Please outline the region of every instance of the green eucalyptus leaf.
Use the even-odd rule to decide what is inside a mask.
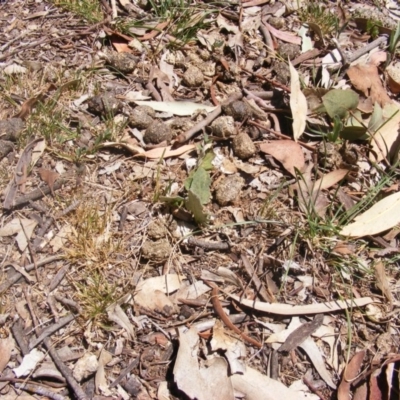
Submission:
[[[342,119],[346,118],[350,110],[355,110],[357,106],[359,101],[359,97],[357,93],[352,90],[348,89],[346,90],[334,89],[326,93],[322,98],[323,104],[325,108],[328,115],[332,118],[336,116]]]

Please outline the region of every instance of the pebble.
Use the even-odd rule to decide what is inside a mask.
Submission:
[[[233,142],[232,143],[234,152],[237,157],[244,160],[249,158],[253,156],[256,152],[256,147],[251,139],[248,134],[244,132],[240,132],[238,135],[233,138]]]
[[[186,71],[185,72],[182,79],[184,84],[189,87],[197,87],[201,86],[204,80],[204,76],[200,69],[197,67],[190,65]]]
[[[222,138],[228,138],[235,135],[236,133],[236,129],[234,121],[234,118],[231,116],[222,116],[215,119],[211,125],[211,128],[214,136],[216,136]]]
[[[219,184],[216,190],[216,201],[220,206],[224,206],[235,201],[238,197],[242,188],[245,183],[244,179],[238,174],[233,174],[235,175],[230,175],[224,178]]]
[[[146,144],[158,144],[164,141],[169,141],[172,137],[170,126],[162,122],[158,121],[153,121],[147,128],[143,137],[143,139]]]

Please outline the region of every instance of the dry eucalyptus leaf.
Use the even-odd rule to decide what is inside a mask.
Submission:
[[[26,249],[28,241],[30,239],[37,224],[37,221],[23,218],[15,218],[4,226],[5,227],[0,228],[0,237],[6,236],[10,236],[16,234],[17,234],[16,239],[19,248],[22,253]]]
[[[59,175],[57,172],[49,170],[44,168],[40,168],[38,171],[39,174],[41,179],[46,183],[47,183],[52,193],[53,193],[53,187],[55,182],[59,176]]]
[[[292,123],[293,131],[293,136],[295,141],[297,141],[303,133],[305,129],[306,125],[307,112],[308,110],[307,101],[305,96],[301,90],[301,87],[299,75],[297,71],[289,60],[289,68],[291,80],[290,86],[291,90],[290,97],[290,107],[292,112],[293,124]]]
[[[351,223],[343,228],[340,233],[342,236],[359,237],[377,234],[392,228],[400,223],[400,191],[387,197],[379,201],[368,210],[355,218],[355,222]]]
[[[288,140],[276,140],[278,141],[265,142],[260,145],[260,150],[265,153],[272,155],[275,159],[282,163],[283,166],[291,175],[296,176],[295,168],[296,169],[303,173],[305,166],[305,160],[303,152],[300,145],[294,141]]]

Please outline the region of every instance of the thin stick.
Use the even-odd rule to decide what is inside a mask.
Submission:
[[[78,400],[90,400],[73,376],[71,371],[64,363],[59,356],[57,352],[51,343],[50,339],[47,337],[42,340],[55,364],[64,377],[71,388],[75,395]],[[27,292],[25,287],[24,292],[30,314],[31,314],[36,334],[39,336],[40,334],[40,330],[38,327],[36,315],[33,308],[30,297]]]
[[[2,293],[18,281],[23,275],[20,273],[15,273],[11,278],[4,282],[0,285],[0,293]],[[57,256],[52,256],[39,261],[37,261],[37,267],[38,267],[51,263],[51,262],[58,261],[64,258],[64,256],[62,255],[55,255]],[[35,266],[33,263],[28,265],[25,268],[26,271],[29,272],[35,268]]]
[[[182,144],[188,141],[204,128],[207,126],[222,113],[222,106],[217,106],[217,108],[212,112],[203,120],[193,127],[187,131],[183,133],[176,138],[176,143]],[[239,100],[244,96],[240,93],[241,94],[236,94],[230,97],[223,105],[227,105],[233,102]]]
[[[228,328],[229,328],[239,335],[242,339],[250,343],[259,348],[263,348],[263,344],[254,339],[241,332],[239,328],[236,327],[230,320],[223,310],[222,306],[218,298],[218,294],[219,290],[217,286],[213,283],[207,282],[208,285],[212,287],[212,302],[214,309],[217,314]]]

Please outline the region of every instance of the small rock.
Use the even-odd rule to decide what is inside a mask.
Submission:
[[[290,81],[290,73],[289,68],[286,62],[275,60],[274,59],[272,68],[273,70],[276,74],[276,79],[280,82],[284,84],[285,84]]]
[[[122,103],[117,100],[111,93],[106,93],[102,95],[98,95],[93,97],[88,100],[88,111],[96,115],[109,116],[113,116],[119,112],[122,108]]]
[[[110,58],[109,64],[113,67],[119,71],[123,73],[131,73],[136,67],[138,60],[135,56],[129,53],[123,52],[119,53],[117,53],[112,55]]]
[[[132,396],[136,398],[142,389],[142,385],[143,386],[139,381],[134,375],[131,375],[129,379],[126,382],[122,383],[123,388]]]
[[[276,17],[272,16],[268,19],[268,23],[272,26],[279,30],[285,27],[285,18],[281,17]]]
[[[169,125],[159,121],[153,121],[148,127],[145,132],[143,139],[145,143],[158,144],[164,141],[169,141],[172,137],[171,129]]]
[[[166,237],[168,232],[167,228],[165,226],[162,221],[159,220],[155,220],[149,224],[147,232],[149,238],[155,240]]]
[[[166,260],[169,256],[171,251],[171,247],[167,239],[160,239],[155,241],[149,240],[145,241],[142,247],[142,254],[145,259],[152,261],[161,262]]]
[[[300,55],[300,46],[295,44],[289,43],[280,43],[278,47],[278,52],[281,57],[285,60],[289,59],[292,60],[298,56]]]
[[[96,372],[98,368],[98,362],[97,358],[94,354],[88,353],[86,353],[83,357],[79,359],[75,365],[73,373],[74,378],[79,382],[80,382]]]
[[[235,121],[242,121],[248,118],[252,115],[252,111],[248,104],[242,101],[235,101],[226,105],[222,106],[222,108],[225,114],[233,117]]]
[[[11,118],[9,119],[0,121],[0,137],[5,140],[9,140],[14,141],[18,140],[19,137],[21,133],[25,126],[24,121],[20,118]]]
[[[232,141],[233,148],[235,155],[241,159],[247,159],[253,156],[256,152],[256,148],[252,140],[247,133],[243,132],[242,132],[237,135],[237,136],[233,138],[233,143]]]
[[[230,203],[235,201],[239,195],[242,187],[243,187],[245,182],[243,178],[240,175],[236,174],[234,175],[230,175],[226,177],[221,181],[216,190],[216,200],[219,205],[224,206]]]
[[[173,120],[172,120],[170,125],[173,133],[173,137],[177,136],[185,132],[194,126],[194,122],[192,120],[184,118],[177,118]]]
[[[235,135],[236,133],[236,129],[233,117],[231,116],[222,116],[213,121],[211,125],[211,127],[213,134],[214,135],[221,138],[228,138]]]
[[[203,82],[204,78],[203,74],[199,68],[191,65],[188,68],[185,72],[183,76],[183,82],[186,86],[191,87],[196,87],[200,86]]]
[[[155,112],[154,111],[151,107],[147,106],[138,106],[131,112],[129,118],[129,122],[131,126],[140,129],[145,129],[150,126],[153,121],[153,117],[155,116]]]

